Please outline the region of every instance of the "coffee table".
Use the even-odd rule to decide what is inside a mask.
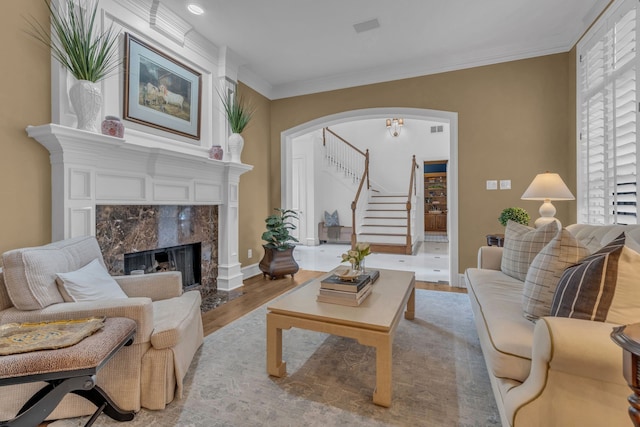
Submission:
[[[415,276],[413,272],[380,269],[380,276],[373,286],[371,293],[359,307],[353,307],[317,302],[316,298],[320,287],[320,281],[331,273],[321,277],[275,301],[267,307],[267,371],[269,375],[280,377],[286,375],[286,364],[282,359],[282,330],[294,327],[356,339],[360,344],[376,347],[376,388],[373,394],[373,402],[379,406],[390,407],[392,399],[392,345],[395,332],[405,306],[404,318],[413,320],[415,309]]]

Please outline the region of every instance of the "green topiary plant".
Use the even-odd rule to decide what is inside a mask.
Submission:
[[[505,208],[501,213],[498,219],[500,223],[504,226],[506,226],[509,219],[510,220],[524,225],[528,225],[530,218],[529,214],[523,208],[515,207],[511,207],[509,208]]]
[[[297,213],[293,210],[276,208],[275,210],[279,212],[278,214],[272,214],[265,219],[267,229],[262,235],[261,239],[267,242],[264,246],[281,251],[289,248],[293,246],[291,242],[298,242],[298,240],[292,236],[291,237],[290,231],[295,230],[296,226],[289,221],[292,219],[298,219]]]

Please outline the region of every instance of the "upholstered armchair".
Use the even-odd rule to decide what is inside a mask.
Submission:
[[[80,237],[53,243],[45,246],[13,250],[3,254],[3,270],[0,274],[0,323],[23,322],[81,318],[93,316],[126,317],[136,321],[137,328],[133,344],[120,350],[97,375],[97,382],[121,409],[138,411],[142,407],[149,409],[163,409],[167,403],[182,396],[182,381],[195,353],[203,341],[203,329],[200,309],[201,297],[198,291],[183,292],[180,272],[170,272],[145,275],[113,277],[124,294],[112,296],[103,294],[98,300],[77,300],[64,289],[59,278],[62,273],[76,272],[95,261],[104,268],[104,261],[95,237]],[[11,419],[25,402],[46,383],[33,383],[0,387],[0,419]],[[49,418],[56,419],[91,414],[95,409],[94,405],[79,397],[71,394],[66,396]]]

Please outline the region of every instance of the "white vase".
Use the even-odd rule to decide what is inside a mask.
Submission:
[[[70,87],[69,91],[69,95],[71,103],[78,120],[77,128],[83,130],[99,133],[99,116],[102,104],[102,97],[100,88],[98,84],[85,80],[79,80]]]
[[[244,144],[244,139],[240,134],[236,133],[232,133],[229,137],[229,147],[230,161],[232,162],[241,163],[241,154]]]

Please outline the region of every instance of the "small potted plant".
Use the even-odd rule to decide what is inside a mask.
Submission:
[[[371,253],[370,248],[370,244],[365,242],[359,242],[355,244],[355,249],[350,250],[347,252],[342,254],[341,259],[342,262],[350,262],[352,270],[355,270],[364,274],[365,272],[365,257]]]
[[[527,211],[522,208],[516,207],[510,207],[504,209],[501,213],[498,219],[500,223],[504,226],[506,226],[509,219],[510,220],[525,225],[529,225],[530,217]]]
[[[79,5],[73,0],[63,0],[61,5],[53,4],[51,0],[43,0],[48,7],[51,24],[44,25],[33,19],[29,21],[30,29],[29,34],[49,48],[53,57],[78,80],[69,88],[69,97],[78,119],[78,129],[98,132],[98,115],[103,102],[100,88],[95,83],[105,78],[109,74],[119,68],[122,60],[118,55],[118,45],[119,33],[112,24],[104,31],[99,30],[98,4],[97,0],[86,0]]]
[[[268,274],[272,280],[290,273],[292,277],[300,269],[293,256],[294,243],[299,241],[289,233],[297,228],[291,221],[298,219],[297,213],[293,210],[276,208],[277,213],[270,215],[265,219],[266,225],[266,229],[261,238],[266,242],[263,246],[265,252],[263,259],[259,262],[259,267],[265,278]]]
[[[241,154],[244,143],[244,138],[240,135],[249,123],[254,113],[254,109],[242,96],[229,93],[225,96],[219,95],[232,133],[229,137],[229,153],[231,157],[230,162],[241,162]]]

